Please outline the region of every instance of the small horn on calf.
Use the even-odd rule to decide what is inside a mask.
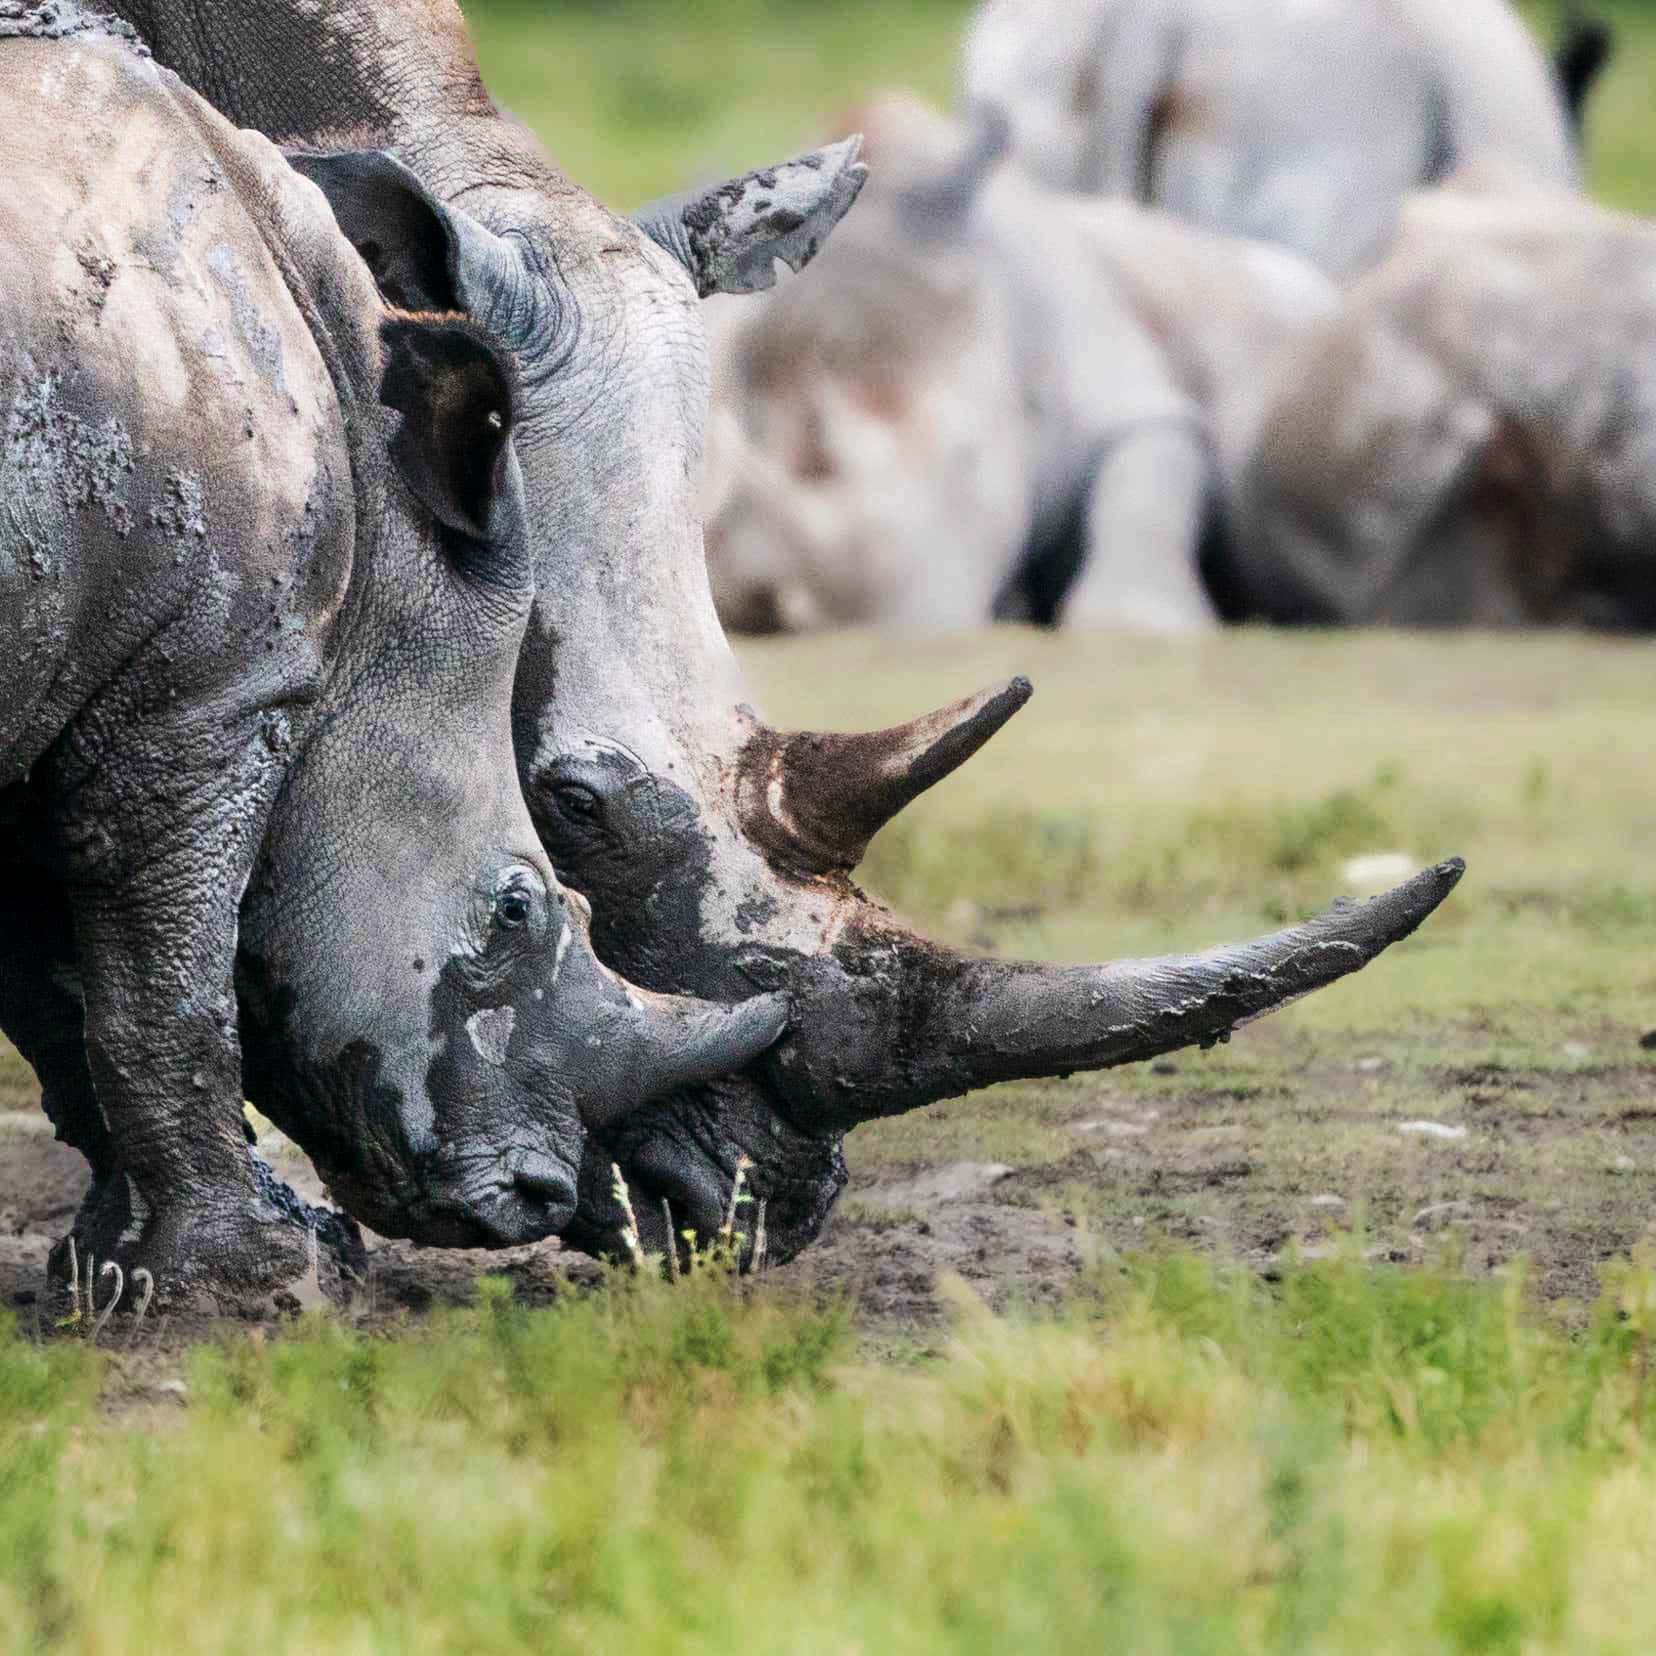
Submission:
[[[777,732],[757,723],[739,759],[738,790],[744,828],[781,862],[813,874],[848,872],[859,863],[875,834],[906,806],[967,761],[1027,703],[1034,690],[1028,679],[1019,676],[998,689],[988,690],[902,726],[867,734]]]
[[[690,998],[658,994],[630,987],[626,1007],[606,1009],[586,1038],[595,1053],[607,1045],[612,1050],[613,1084],[607,1097],[589,1099],[581,1111],[588,1127],[611,1127],[620,1117],[676,1089],[706,1084],[744,1069],[775,1042],[788,1025],[787,995],[773,991],[730,1006]]]
[[[808,989],[796,996],[795,1023],[801,1034],[773,1054],[784,1093],[801,1100],[796,1124],[804,1131],[826,1134],[1002,1081],[1049,1077],[1143,1061],[1184,1047],[1222,1042],[1236,1028],[1362,968],[1385,949],[1413,932],[1452,891],[1465,871],[1461,859],[1450,859],[1366,903],[1343,902],[1302,924],[1241,944],[1192,954],[1078,967],[970,958],[893,928],[866,933],[837,983],[820,979],[821,1005],[812,1006]],[[832,1041],[813,1050],[801,1036],[832,1019]]]

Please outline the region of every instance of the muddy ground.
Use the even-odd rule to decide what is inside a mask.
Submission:
[[[1087,1264],[1141,1248],[1184,1244],[1235,1259],[1269,1279],[1292,1250],[1315,1255],[1351,1233],[1378,1268],[1404,1268],[1449,1251],[1474,1273],[1526,1259],[1535,1297],[1575,1315],[1595,1297],[1601,1264],[1636,1247],[1656,1220],[1656,1057],[1635,1032],[1605,1032],[1603,1052],[1573,1043],[1554,1068],[1412,1063],[1408,1047],[1336,1057],[1302,1031],[1265,1025],[1244,1034],[1226,1055],[1187,1055],[1148,1068],[981,1094],[851,1139],[852,1186],[819,1246],[773,1273],[777,1281],[849,1296],[871,1349],[895,1351],[924,1345],[946,1316],[939,1280],[960,1276],[997,1308],[1051,1305]],[[43,1115],[26,1107],[0,1115],[0,1303],[16,1305],[25,1327],[46,1325],[44,1262],[54,1239],[66,1231],[86,1183],[79,1156],[54,1141]],[[481,1271],[503,1273],[530,1304],[594,1279],[596,1266],[552,1243],[494,1254],[436,1250],[370,1237],[371,1271],[356,1315],[378,1326],[468,1298]],[[160,1359],[210,1331],[203,1319],[152,1322],[139,1344]],[[260,1146],[285,1178],[315,1200],[321,1187],[297,1150],[270,1133]],[[131,1378],[140,1395],[162,1382],[142,1362]],[[977,1145],[1010,1146],[1003,1161],[971,1153]],[[105,1338],[124,1344],[130,1325],[115,1318]],[[929,1160],[912,1149],[930,1138],[942,1153]]]

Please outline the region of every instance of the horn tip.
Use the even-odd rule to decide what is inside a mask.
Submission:
[[[1465,874],[1466,868],[1465,858],[1454,856],[1442,860],[1423,870],[1399,889],[1433,897],[1439,902],[1453,891]]]
[[[1460,882],[1467,868],[1463,858],[1455,855],[1424,869],[1397,887],[1372,899],[1362,907],[1373,920],[1366,922],[1374,927],[1370,940],[1376,953],[1411,933],[1439,908]],[[1351,906],[1344,906],[1344,913],[1352,914]]]

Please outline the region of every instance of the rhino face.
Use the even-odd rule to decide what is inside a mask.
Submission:
[[[268,831],[262,865],[244,904],[242,958],[249,1080],[270,1114],[310,1152],[341,1202],[377,1230],[434,1244],[499,1246],[537,1240],[572,1219],[586,1134],[649,1098],[748,1064],[780,1031],[786,1012],[778,996],[728,1009],[637,991],[599,963],[591,948],[586,900],[561,888],[529,818],[510,759],[512,682],[535,591],[522,478],[514,446],[519,400],[510,360],[473,325],[449,316],[395,314],[381,326],[378,403],[360,400],[352,470],[358,486],[357,602],[323,720],[306,735]]]
[[[1122,1063],[1224,1035],[1237,1023],[1357,968],[1431,912],[1459,877],[1448,863],[1388,897],[1239,948],[1194,958],[1069,969],[965,959],[903,929],[849,879],[877,828],[970,756],[1026,702],[1030,687],[1017,680],[897,729],[859,737],[776,731],[751,710],[708,592],[699,501],[709,378],[698,296],[762,287],[775,257],[801,265],[855,196],[861,175],[856,140],[620,221],[519,147],[513,166],[535,184],[467,190],[468,219],[428,201],[449,234],[445,270],[468,308],[513,348],[522,384],[517,430],[535,571],[534,606],[518,659],[510,720],[519,774],[540,843],[567,882],[592,900],[599,957],[652,990],[727,998],[775,990],[792,1003],[787,1036],[759,1062],[682,1088],[589,1134],[569,1240],[595,1251],[617,1248],[619,1216],[611,1192],[611,1162],[628,1178],[648,1246],[665,1246],[669,1225],[709,1234],[720,1224],[739,1157],[748,1158],[774,1258],[792,1254],[816,1236],[845,1180],[839,1145],[849,1127],[996,1081]],[[432,272],[408,255],[378,193],[358,187],[359,163],[316,169],[342,224],[398,303],[431,303]]]

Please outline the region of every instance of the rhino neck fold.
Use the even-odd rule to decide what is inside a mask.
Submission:
[[[221,0],[103,0],[106,9],[134,26],[157,58],[232,120],[277,140],[325,141],[343,148],[387,148],[400,156],[439,196],[450,200],[477,189],[533,187],[558,193],[569,187],[527,130],[500,115],[487,92],[456,0],[262,0],[256,5],[227,5]]]

